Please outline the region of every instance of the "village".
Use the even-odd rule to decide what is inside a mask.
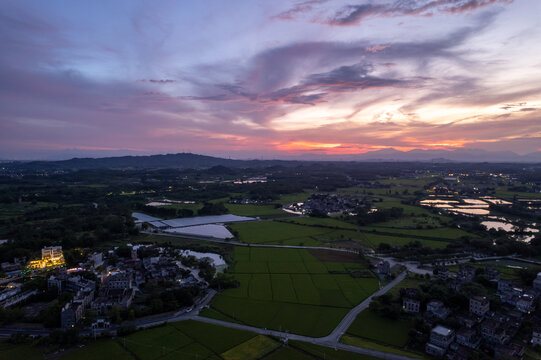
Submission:
[[[129,244],[123,247],[116,247],[108,251],[88,253],[86,261],[78,264],[77,268],[66,268],[61,246],[42,248],[42,258],[25,264],[21,259],[16,259],[11,263],[3,263],[1,266],[7,277],[1,281],[6,284],[0,294],[0,305],[8,311],[11,306],[22,304],[31,309],[34,303],[41,307],[42,312],[48,310],[48,305],[56,302],[61,306],[56,327],[67,329],[77,327],[107,328],[110,323],[181,308],[188,308],[194,304],[194,299],[202,297],[215,274],[224,270],[227,265],[220,255],[166,247]],[[25,289],[27,280],[31,282],[38,279],[47,281],[40,288]],[[43,303],[42,293],[53,294],[49,303]]]
[[[415,330],[422,340],[423,336],[428,338],[423,350],[430,355],[451,360],[464,360],[473,358],[475,350],[482,349],[494,354],[494,358],[513,359],[522,359],[528,345],[536,346],[541,345],[541,319],[535,314],[541,299],[541,271],[537,275],[531,285],[527,286],[502,278],[500,272],[490,265],[475,267],[469,264],[461,264],[456,272],[451,272],[448,267],[440,266],[435,269],[432,277],[427,276],[426,282],[418,288],[400,288],[401,312],[410,316],[420,323],[425,324],[428,328]],[[375,271],[382,279],[392,275],[388,261],[380,261],[375,264]],[[471,294],[463,298],[466,302],[457,302],[458,297],[449,298],[444,295],[453,294]],[[512,341],[521,332],[523,341]],[[375,304],[381,304],[388,300],[376,299]],[[374,310],[382,312],[381,308],[374,306]],[[442,293],[442,287],[446,287],[447,291]],[[483,292],[488,295],[475,295]]]

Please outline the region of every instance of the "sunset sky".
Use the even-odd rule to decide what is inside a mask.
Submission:
[[[104,154],[144,154],[190,152],[236,158],[287,158],[312,154],[353,154],[389,148],[400,150],[472,148],[490,150],[509,150],[522,154],[541,150],[541,0],[456,0],[240,1],[1,1],[0,10],[0,159],[44,158],[49,154],[79,152]]]

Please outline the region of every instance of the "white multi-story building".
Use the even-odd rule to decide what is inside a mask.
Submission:
[[[475,296],[470,298],[470,305],[469,307],[470,313],[480,316],[484,316],[490,309],[490,301],[485,297],[479,296]]]
[[[42,253],[41,251],[42,257],[42,261],[59,261],[64,259],[63,254],[62,247],[60,246],[53,246],[49,247],[46,247],[42,248]]]
[[[432,329],[430,336],[430,341],[426,344],[425,351],[429,354],[437,356],[443,356],[449,346],[453,341],[455,337],[455,332],[451,329],[439,325]]]

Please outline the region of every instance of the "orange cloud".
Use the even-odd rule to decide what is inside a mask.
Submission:
[[[276,149],[283,151],[296,151],[303,150],[324,149],[330,149],[339,147],[343,144],[318,143],[314,142],[298,141],[290,142],[283,144],[277,144]]]

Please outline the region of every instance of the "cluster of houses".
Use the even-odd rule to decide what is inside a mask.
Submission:
[[[0,292],[0,307],[7,308],[22,302],[37,294],[38,292],[36,289],[24,291],[21,283],[13,282],[9,282]]]
[[[55,274],[50,276],[48,280],[48,289],[56,288],[59,294],[64,291],[75,293],[73,298],[61,309],[61,323],[64,328],[74,327],[84,316],[85,310],[90,309],[100,315],[106,315],[115,307],[122,309],[128,309],[132,304],[135,296],[142,284],[154,281],[166,281],[176,287],[197,285],[206,286],[203,280],[199,278],[196,271],[185,266],[175,258],[164,254],[164,249],[159,247],[160,255],[140,259],[137,254],[138,246],[132,246],[130,258],[119,258],[114,265],[108,264],[103,266],[102,254],[92,254],[84,265],[89,265],[89,269],[93,268],[94,274],[98,277],[98,281],[89,280],[79,274],[78,270],[84,270],[83,268],[70,270],[62,269],[57,270]]]
[[[500,312],[491,311],[489,298],[482,296],[473,296],[469,298],[469,313],[465,315],[457,315],[456,319],[460,325],[458,328],[449,328],[438,324],[450,316],[452,312],[443,302],[436,300],[429,301],[426,305],[426,310],[423,315],[426,321],[434,326],[430,333],[429,340],[425,347],[426,353],[438,357],[444,357],[450,360],[470,359],[473,350],[482,347],[493,352],[494,358],[517,359],[523,359],[525,348],[524,344],[511,341],[520,329],[524,320],[530,316],[541,298],[541,273],[538,274],[531,288],[523,288],[510,281],[499,279],[499,271],[487,265],[484,273],[485,277],[498,284],[497,293],[503,305]],[[418,298],[418,289],[405,289],[402,293],[402,303],[404,311],[415,314],[422,312],[421,302]],[[475,275],[475,268],[468,265],[462,265],[455,278],[447,279],[447,285],[453,289],[458,289],[460,285],[472,280]],[[531,341],[532,345],[541,345],[541,327],[534,327]],[[443,278],[449,273],[443,269],[439,270],[436,276]]]
[[[41,251],[41,259],[27,262],[26,257],[14,258],[12,262],[4,262],[0,264],[0,269],[5,273],[6,277],[0,281],[0,285],[3,285],[0,291],[0,307],[6,308],[26,301],[39,292],[36,289],[24,290],[21,283],[17,282],[23,276],[25,272],[47,270],[61,267],[65,264],[63,252],[61,246],[44,247]]]
[[[48,288],[50,290],[56,288],[59,294],[65,291],[75,293],[75,296],[61,309],[61,325],[65,328],[74,327],[77,322],[83,317],[85,309],[86,309],[91,305],[94,298],[96,287],[96,282],[83,277],[79,275],[68,274],[64,268],[55,274],[50,276],[47,282]]]
[[[6,277],[15,277],[20,276],[23,270],[26,266],[27,265],[27,261],[26,257],[16,257],[18,258],[14,258],[12,262],[2,262],[0,265],[0,270],[5,273]]]
[[[340,213],[352,213],[360,207],[364,206],[363,201],[355,198],[347,198],[339,196],[336,194],[313,194],[309,199],[303,202],[291,204],[285,209],[298,214],[309,214],[315,212],[323,213],[328,215]]]

